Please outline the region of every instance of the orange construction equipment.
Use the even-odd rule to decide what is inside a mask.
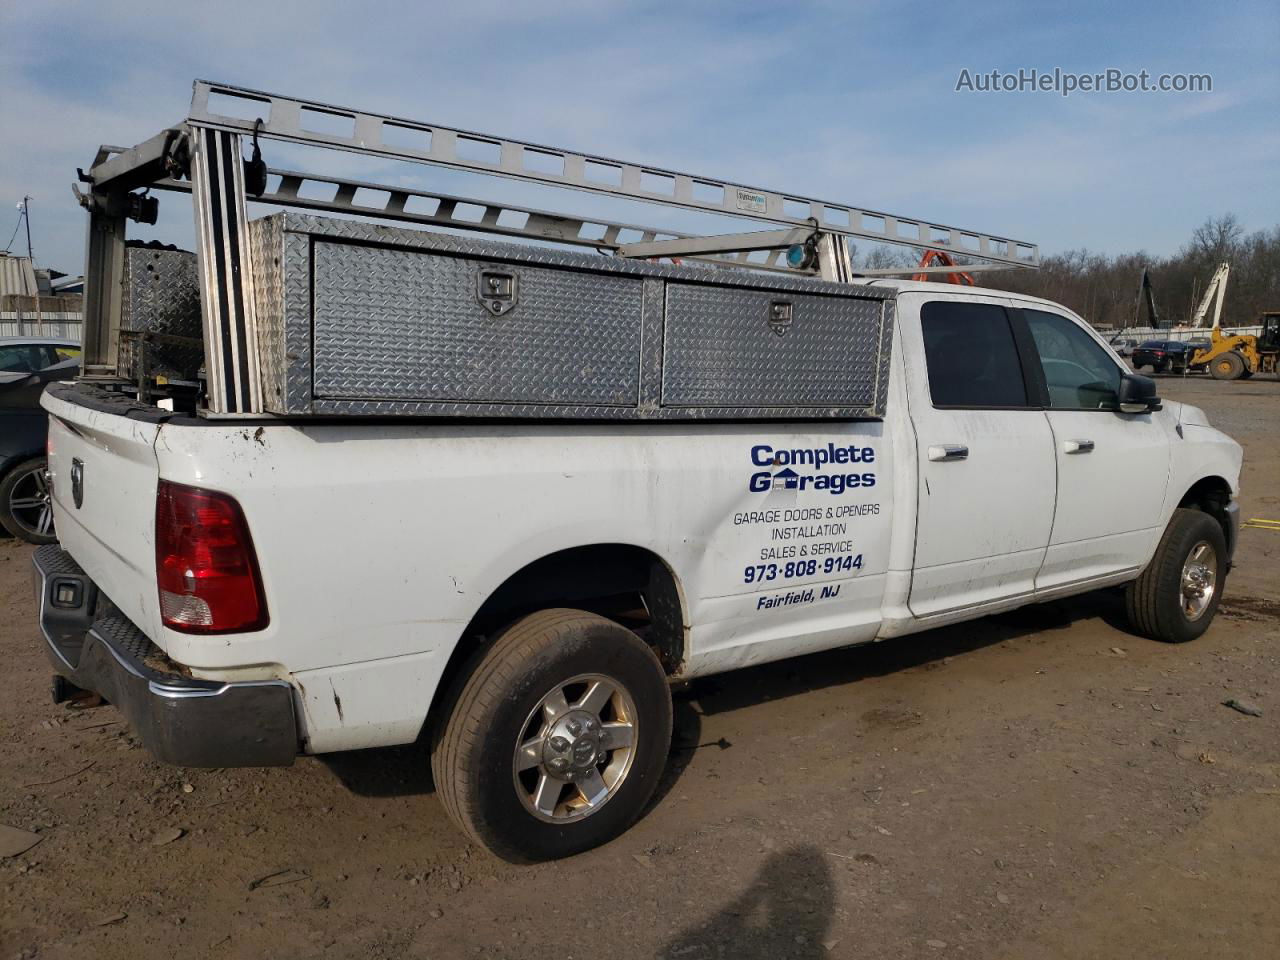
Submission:
[[[949,253],[939,250],[929,249],[924,253],[918,266],[922,268],[936,264],[940,266],[956,266],[955,260]],[[973,278],[969,273],[958,271],[945,274],[946,282],[955,284],[975,286]],[[913,275],[913,279],[917,281],[927,281],[931,279],[931,275],[927,273],[918,273]],[[932,275],[936,280],[937,274]]]

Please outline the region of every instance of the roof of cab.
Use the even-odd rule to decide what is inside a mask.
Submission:
[[[22,336],[0,336],[0,346],[8,346],[34,344],[81,348],[81,343],[76,340],[66,338],[30,335]]]
[[[1018,300],[1026,303],[1037,304],[1074,314],[1069,308],[1048,299],[1002,289],[937,282],[918,281],[893,277],[855,277],[854,282],[869,285],[891,287],[902,293],[914,292],[944,294],[972,294]],[[963,272],[963,267],[958,267],[956,272]]]

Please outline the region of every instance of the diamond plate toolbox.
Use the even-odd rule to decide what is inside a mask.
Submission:
[[[893,290],[723,269],[664,265],[287,213],[253,221],[250,234],[264,404],[268,412],[284,415],[322,415],[603,419],[816,419],[881,417],[884,410],[894,302]]]
[[[139,379],[158,375],[195,381],[204,362],[203,333],[197,260],[193,252],[149,246],[129,246],[126,250],[123,276],[120,347],[118,369],[125,375]]]

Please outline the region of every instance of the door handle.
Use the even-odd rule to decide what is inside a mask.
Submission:
[[[1095,445],[1092,440],[1067,440],[1063,442],[1063,449],[1066,454],[1078,454],[1089,453],[1094,450]]]
[[[929,446],[927,451],[929,461],[938,462],[958,461],[967,459],[969,452],[968,447],[964,445],[946,444],[948,445],[939,445]]]

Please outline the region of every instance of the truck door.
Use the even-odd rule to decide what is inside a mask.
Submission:
[[[1162,506],[1169,472],[1170,442],[1165,428],[1151,414],[1131,415],[1119,413],[1117,392],[1123,370],[1085,325],[1066,315],[1037,307],[1015,311],[1015,324],[1025,322],[1035,346],[1043,378],[1044,401],[1053,434],[1058,481],[1056,510],[1046,560],[1035,581],[1039,591],[1137,569],[1149,557],[1162,530]]]
[[[1024,333],[1020,349],[1007,300],[958,293],[942,299],[923,294],[902,294],[898,302],[907,379],[909,409],[916,436],[919,482],[915,556],[909,607],[915,616],[928,616],[1031,593],[1049,541],[1056,490],[1053,439],[1044,411],[1033,403],[1022,365],[1029,352]]]

